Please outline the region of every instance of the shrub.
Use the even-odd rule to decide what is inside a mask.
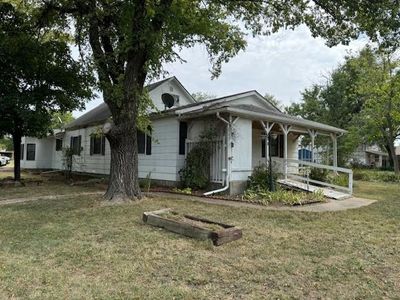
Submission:
[[[394,172],[388,171],[371,170],[361,169],[354,169],[353,172],[353,176],[354,180],[370,181],[383,182],[400,182],[400,175],[396,175]]]
[[[261,190],[269,191],[270,187],[270,176],[272,176],[272,180],[274,185],[276,186],[276,181],[278,177],[278,175],[276,172],[272,172],[272,174],[270,174],[268,166],[266,164],[262,164],[254,168],[251,176],[249,176],[247,184],[247,188],[253,190],[258,190],[263,191]]]
[[[328,183],[329,183],[340,186],[347,187],[349,183],[349,179],[348,174],[336,174],[332,172],[332,173],[329,174],[327,178]]]
[[[187,155],[186,160],[185,167],[179,171],[180,176],[183,187],[188,187],[194,189],[202,189],[206,188],[209,184],[210,178],[210,158],[212,154],[212,141],[217,137],[216,132],[214,128],[209,128],[204,131],[200,136],[200,140],[194,146],[191,150]]]
[[[329,171],[325,169],[313,167],[310,170],[310,179],[316,180],[324,182],[328,181],[327,180],[327,178]]]

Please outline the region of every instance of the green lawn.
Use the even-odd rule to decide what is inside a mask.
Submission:
[[[22,298],[50,299],[61,298],[84,299],[94,298],[105,299],[238,299],[261,298],[356,298],[361,299],[400,298],[400,260],[398,255],[400,247],[400,190],[399,185],[356,182],[356,194],[360,196],[379,199],[377,203],[361,209],[330,213],[314,213],[271,211],[260,209],[224,207],[180,200],[145,199],[139,203],[115,206],[101,206],[98,197],[83,197],[48,201],[44,200],[22,204],[0,207],[0,298]],[[219,247],[213,247],[210,243],[197,241],[145,225],[141,221],[142,212],[157,209],[169,206],[179,211],[242,226],[244,235],[242,239]]]

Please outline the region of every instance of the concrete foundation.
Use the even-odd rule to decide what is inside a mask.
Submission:
[[[235,195],[242,194],[245,190],[247,186],[247,181],[230,181],[229,194],[231,195]]]

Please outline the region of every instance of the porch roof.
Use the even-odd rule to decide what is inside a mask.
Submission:
[[[240,104],[235,105],[224,105],[204,108],[199,110],[182,113],[179,115],[183,118],[189,118],[197,116],[214,114],[218,112],[222,113],[224,112],[229,113],[249,119],[254,120],[268,121],[301,127],[305,129],[312,129],[329,133],[337,133],[342,134],[347,132],[347,131],[336,127],[298,117],[292,116],[276,110],[267,110],[254,105]]]

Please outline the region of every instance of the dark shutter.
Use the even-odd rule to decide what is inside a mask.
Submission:
[[[78,155],[80,155],[81,149],[81,135],[79,135],[78,140],[78,149],[77,152],[78,150]]]
[[[184,155],[185,154],[185,150],[186,146],[185,144],[187,137],[187,122],[180,122],[179,125],[179,153],[180,155]]]
[[[262,137],[261,144],[261,157],[264,158],[266,157],[266,139],[267,137],[263,138]]]
[[[137,136],[138,152],[140,154],[145,154],[145,134],[142,132],[138,130],[137,132]]]
[[[104,155],[105,155],[105,140],[106,140],[105,136],[102,136],[101,143],[101,154]]]
[[[151,155],[152,147],[152,140],[151,136],[147,135],[146,136],[146,155]]]
[[[24,144],[21,144],[21,149],[20,156],[21,154],[20,160],[24,160]]]
[[[94,149],[94,141],[95,137],[94,136],[90,136],[90,155],[93,155]]]
[[[72,149],[72,150],[75,155],[74,141],[74,137],[72,135],[70,138],[70,149]]]

